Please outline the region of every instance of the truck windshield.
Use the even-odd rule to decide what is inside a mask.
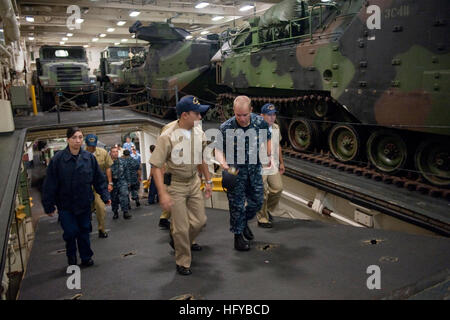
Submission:
[[[68,48],[62,47],[64,48],[46,48],[42,49],[42,59],[50,59],[48,60],[57,59],[86,59],[86,56],[85,51],[81,48]]]
[[[145,48],[141,47],[118,47],[116,48],[112,47],[114,48],[109,48],[109,57],[112,59],[121,59],[119,60],[127,59],[129,58],[129,54],[130,50],[133,55],[139,52],[144,51]]]

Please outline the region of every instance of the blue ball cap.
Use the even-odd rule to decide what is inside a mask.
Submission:
[[[97,146],[97,141],[98,139],[96,135],[92,134],[88,134],[85,139],[85,142],[87,146]]]
[[[261,111],[262,114],[272,114],[277,113],[277,111],[274,105],[270,103],[266,103],[266,104],[262,106]]]
[[[210,107],[209,105],[201,105],[197,97],[190,95],[189,96],[185,96],[179,100],[179,101],[176,106],[176,110],[178,115],[180,115],[184,112],[188,112],[191,111],[203,113],[207,111]]]

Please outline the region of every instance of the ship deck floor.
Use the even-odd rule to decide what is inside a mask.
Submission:
[[[168,244],[168,231],[158,229],[158,223],[161,210],[158,205],[142,206],[135,209],[133,203],[133,219],[112,220],[111,208],[107,209],[107,227],[110,236],[106,239],[97,238],[96,221],[94,216],[91,243],[94,253],[94,266],[81,269],[81,290],[69,290],[66,285],[68,277],[62,230],[57,222],[57,217],[43,217],[39,220],[32,251],[19,294],[19,299],[69,299],[78,293],[82,294],[81,299],[167,299],[190,294],[196,299],[229,299],[233,300],[248,299],[377,299],[385,297],[439,299],[448,298],[450,259],[450,238],[414,235],[403,233],[354,227],[308,220],[294,220],[276,217],[274,229],[258,228],[254,220],[249,223],[255,235],[250,252],[239,252],[233,249],[233,237],[229,230],[229,215],[227,211],[207,208],[208,221],[197,242],[203,246],[203,251],[193,253],[192,276],[179,276],[175,270],[174,252]],[[368,290],[366,283],[369,276],[366,272],[370,265],[379,265],[381,272],[381,289]]]

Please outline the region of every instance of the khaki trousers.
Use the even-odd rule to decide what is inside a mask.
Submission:
[[[268,223],[269,221],[268,211],[273,212],[276,208],[280,200],[283,189],[282,178],[281,180],[281,175],[278,171],[276,174],[270,175],[263,175],[264,193],[264,200],[262,208],[257,214],[257,218],[258,222],[263,223]]]
[[[98,230],[100,230],[105,233],[105,225],[106,209],[105,204],[98,193],[94,192],[95,199],[94,200],[94,206],[98,223]]]
[[[171,185],[166,188],[173,202],[170,213],[171,215],[171,232],[173,237],[175,249],[175,259],[177,265],[189,268],[191,264],[191,245],[200,232],[206,222],[205,205],[204,198],[200,187],[201,183],[199,178],[196,174],[189,182],[182,182],[176,181],[176,177],[172,177]]]

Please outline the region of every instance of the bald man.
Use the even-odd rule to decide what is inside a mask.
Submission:
[[[271,135],[268,125],[261,116],[252,113],[251,100],[246,96],[239,96],[234,99],[233,108],[235,116],[224,122],[220,127],[223,138],[223,145],[216,148],[216,158],[220,163],[223,170],[229,170],[231,166],[235,167],[238,171],[235,188],[227,191],[227,195],[229,203],[230,219],[230,230],[234,235],[234,245],[236,250],[241,251],[248,251],[250,248],[250,243],[246,240],[253,240],[254,236],[248,225],[248,221],[252,219],[261,208],[263,204],[264,194],[263,181],[261,173],[262,166],[259,151],[264,144],[266,146],[268,163],[270,166],[271,140]]]

